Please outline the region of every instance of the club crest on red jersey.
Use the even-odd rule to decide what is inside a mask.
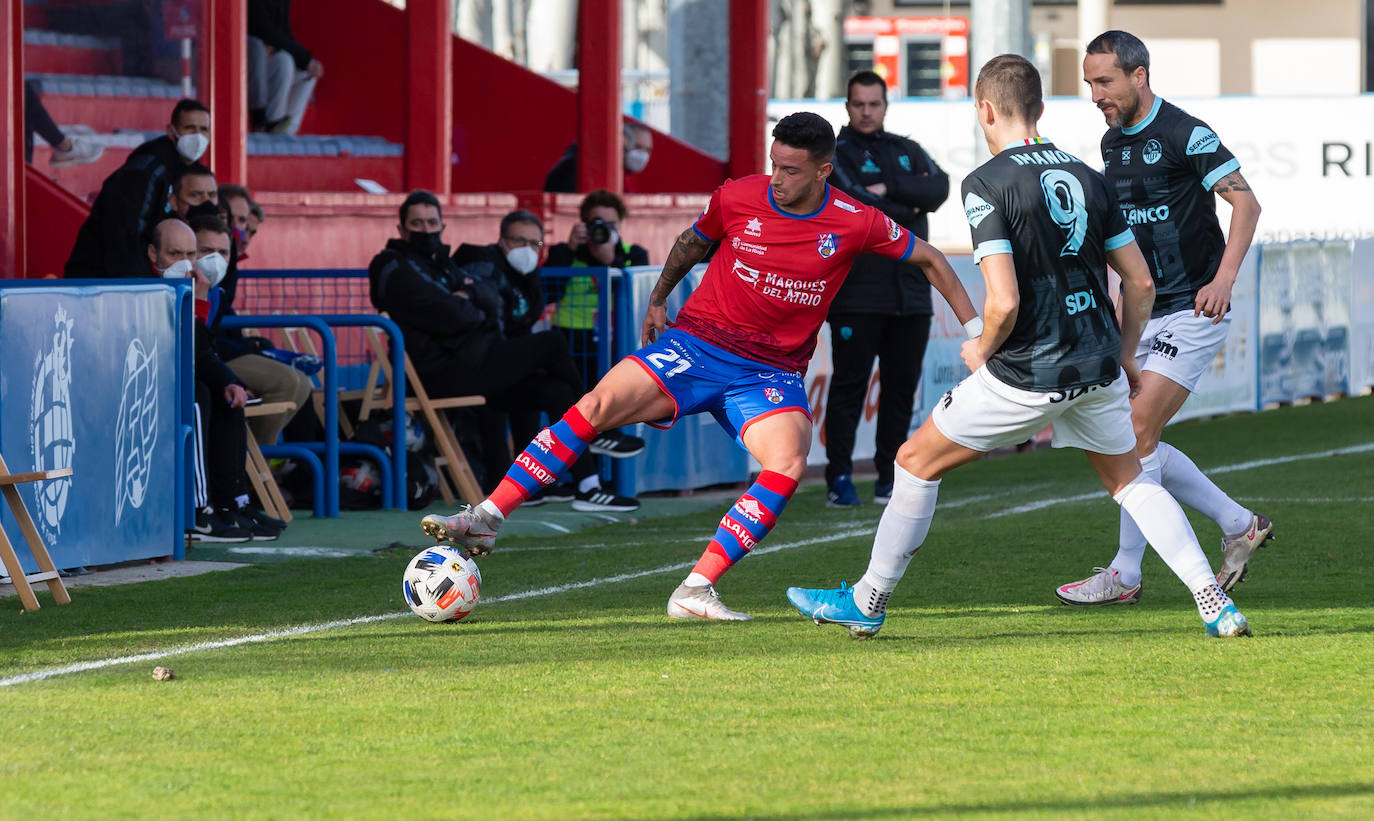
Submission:
[[[818,235],[818,242],[817,249],[820,256],[827,259],[834,255],[840,242],[840,238],[837,234],[831,233],[822,233]]]

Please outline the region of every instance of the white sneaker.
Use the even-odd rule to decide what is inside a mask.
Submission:
[[[670,617],[682,620],[716,620],[737,621],[752,620],[750,615],[730,609],[722,601],[712,585],[690,586],[683,583],[671,595],[666,610]]]
[[[70,151],[65,151],[53,146],[50,158],[51,167],[63,167],[78,164],[94,163],[104,153],[104,147],[78,138],[69,137],[72,147]]]
[[[1223,563],[1216,577],[1216,582],[1224,592],[1228,592],[1238,583],[1244,580],[1250,557],[1254,552],[1272,538],[1273,526],[1269,519],[1254,513],[1249,528],[1240,534],[1235,536],[1222,538]]]
[[[1089,606],[1124,604],[1137,604],[1140,598],[1142,583],[1129,588],[1121,583],[1119,571],[1095,566],[1096,574],[1085,579],[1063,585],[1056,589],[1055,594],[1062,603],[1070,605]]]
[[[421,524],[422,530],[437,541],[450,543],[466,549],[475,556],[487,556],[494,546],[497,525],[489,521],[484,511],[470,505],[466,505],[452,516],[430,514],[423,517]]]

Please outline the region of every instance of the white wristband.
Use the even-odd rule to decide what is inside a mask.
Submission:
[[[962,325],[969,339],[973,339],[978,337],[982,334],[984,325],[982,318],[977,316]]]

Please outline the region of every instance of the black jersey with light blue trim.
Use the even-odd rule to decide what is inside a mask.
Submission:
[[[1132,226],[1154,279],[1156,294],[1153,313],[1155,317],[1194,307],[1197,292],[1215,277],[1226,244],[1217,217],[1213,185],[1226,175],[1238,170],[1241,165],[1207,124],[1156,96],[1149,114],[1137,125],[1107,130],[1100,142],[1106,178],[1127,223]]]
[[[962,186],[963,203],[972,234],[975,263],[994,254],[1011,254],[1021,299],[1012,332],[988,362],[989,371],[1002,382],[1024,390],[1050,392],[1107,383],[1120,374],[1121,338],[1106,282],[1106,252],[1130,244],[1135,238],[1115,206],[1101,175],[1074,156],[1044,142],[1014,142],[966,177]]]

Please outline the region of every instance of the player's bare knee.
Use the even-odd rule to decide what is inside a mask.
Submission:
[[[769,459],[767,464],[761,464],[764,470],[782,474],[799,482],[805,474],[807,467],[806,454],[796,454],[783,457],[776,457]]]
[[[575,403],[575,407],[587,422],[599,431],[616,426],[608,416],[612,408],[606,398],[598,389],[594,388]]]

